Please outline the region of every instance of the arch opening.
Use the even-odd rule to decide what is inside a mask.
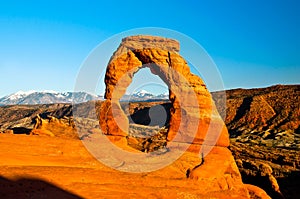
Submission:
[[[132,81],[127,88],[126,92],[120,100],[120,104],[129,121],[129,126],[127,140],[128,145],[143,152],[151,152],[159,150],[162,151],[166,151],[167,139],[167,135],[170,119],[170,110],[172,105],[169,99],[169,89],[167,84],[161,79],[159,75],[154,74],[149,67],[150,65],[146,66],[135,72],[132,78]]]

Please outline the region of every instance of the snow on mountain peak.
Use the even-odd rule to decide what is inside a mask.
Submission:
[[[144,97],[149,96],[147,97],[152,96],[153,96],[153,94],[145,90],[141,90],[137,92],[134,92],[133,95],[139,97]]]
[[[101,99],[101,96],[93,95],[89,94],[85,92],[67,92],[63,93],[51,90],[36,91],[32,90],[30,91],[19,91],[10,95],[0,98],[0,105],[22,104],[39,104],[60,103],[73,103],[71,102],[78,103],[85,102],[91,100],[96,100]]]
[[[17,92],[9,95],[5,97],[6,99],[10,100],[14,100],[22,98],[36,92],[37,91],[32,90],[28,91],[23,91],[21,90]]]
[[[10,95],[0,98],[0,105],[23,104],[37,104],[60,103],[79,103],[88,101],[92,100],[96,100],[103,99],[103,96],[101,96],[94,94],[82,91],[72,92],[59,92],[51,90],[47,90],[39,91],[29,90],[31,91],[19,91]],[[122,100],[149,100],[168,99],[168,93],[165,93],[157,95],[143,89],[138,91],[131,94],[125,94]]]
[[[146,94],[150,94],[151,93],[145,90],[141,90],[136,93]]]

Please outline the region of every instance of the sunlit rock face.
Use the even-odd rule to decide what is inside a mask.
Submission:
[[[184,161],[178,160],[183,171],[178,174],[200,182],[206,182],[202,185],[208,190],[223,192],[228,194],[228,198],[236,196],[240,198],[249,198],[249,194],[247,188],[243,183],[238,169],[231,153],[228,149],[229,143],[229,136],[226,127],[217,110],[210,94],[201,78],[192,74],[186,60],[179,53],[179,42],[172,39],[150,36],[139,35],[124,38],[118,48],[112,56],[107,66],[105,81],[106,88],[105,93],[105,100],[101,105],[99,117],[100,125],[102,132],[107,135],[110,141],[119,143],[121,139],[125,140],[130,133],[129,128],[129,119],[122,109],[119,101],[126,92],[127,87],[131,84],[133,76],[142,68],[148,67],[153,74],[157,75],[165,82],[169,89],[169,99],[171,103],[169,123],[167,126],[167,132],[166,141],[168,150],[172,150],[177,147],[189,146],[182,157],[188,157],[188,159],[198,159],[197,163],[192,164]],[[138,141],[130,139],[131,145],[138,145]],[[205,151],[209,148],[209,152]]]
[[[105,95],[106,100],[102,107],[101,111],[100,122],[103,132],[108,135],[125,136],[128,134],[129,123],[127,118],[120,107],[119,100],[125,93],[127,88],[130,84],[135,73],[141,69],[148,66],[153,74],[157,75],[166,83],[169,88],[169,98],[172,104],[170,112],[170,119],[167,140],[186,143],[202,144],[205,140],[205,144],[228,147],[229,141],[228,134],[226,128],[215,107],[210,94],[207,89],[202,79],[191,73],[188,64],[179,53],[179,44],[176,40],[159,37],[138,35],[129,37],[123,39],[119,47],[113,55],[108,64],[105,79],[106,90]],[[206,136],[209,131],[210,135]]]

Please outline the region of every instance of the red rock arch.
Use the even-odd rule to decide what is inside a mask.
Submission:
[[[179,54],[179,43],[174,40],[165,38],[149,36],[131,36],[123,39],[119,47],[110,60],[107,67],[105,78],[105,83],[106,87],[105,94],[105,102],[102,104],[100,112],[100,125],[104,134],[112,136],[127,136],[129,126],[129,122],[119,103],[119,99],[125,94],[127,88],[130,84],[135,73],[144,67],[149,67],[152,73],[159,76],[169,87],[169,95],[172,105],[168,135],[168,141],[186,142],[196,144],[202,144],[204,140],[212,138],[212,143],[206,140],[206,144],[216,145],[225,147],[229,145],[229,137],[225,125],[217,112],[211,97],[203,81],[197,76],[191,73],[188,64]],[[208,127],[212,128],[216,127],[216,132],[221,127],[222,131],[207,137]],[[216,143],[214,143],[214,136],[219,136]]]

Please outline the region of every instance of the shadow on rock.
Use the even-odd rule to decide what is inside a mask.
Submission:
[[[291,171],[291,173],[287,176],[279,178],[277,180],[282,192],[286,199],[290,199],[299,198],[300,194],[300,171]]]
[[[69,199],[78,199],[82,197],[80,197],[76,195],[66,191],[54,185],[39,179],[23,178],[16,180],[17,181],[6,179],[8,178],[0,177],[0,198],[7,199],[23,198],[24,199],[41,199],[39,198],[47,199],[58,198],[58,199],[62,198]]]
[[[23,127],[14,127],[13,129],[12,127],[13,133],[14,134],[25,134],[29,135],[31,130],[31,129]]]

